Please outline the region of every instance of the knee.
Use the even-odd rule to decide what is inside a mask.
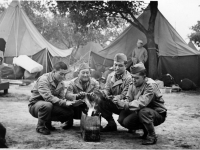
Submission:
[[[53,106],[53,104],[49,102],[47,102],[42,105],[41,106],[39,110],[40,111],[47,111],[48,112],[52,110]]]
[[[150,121],[152,117],[151,118],[151,113],[149,109],[148,108],[144,108],[140,110],[138,115],[139,117],[140,122],[143,123],[149,123],[149,121]]]

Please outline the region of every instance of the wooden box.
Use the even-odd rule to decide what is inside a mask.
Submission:
[[[86,114],[82,113],[80,126],[81,128],[81,135],[84,141],[91,142],[96,142],[100,141],[100,130],[101,122],[101,118],[100,114],[99,116],[87,116]]]

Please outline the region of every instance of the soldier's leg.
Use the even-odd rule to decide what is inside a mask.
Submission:
[[[65,126],[64,124],[63,129],[68,129],[73,126],[73,120],[74,112],[72,107],[71,106],[67,108],[65,108],[58,106],[53,106],[51,118],[52,121],[61,121],[59,122],[64,123],[65,121]]]
[[[34,104],[34,105],[29,108],[29,111],[31,115],[37,118],[38,118],[38,122],[37,126],[36,131],[42,134],[46,135],[50,134],[50,132],[45,126],[45,124],[46,122],[51,120],[51,114],[53,106],[52,103],[43,101],[38,101],[38,102]]]
[[[81,119],[82,112],[86,113],[87,111],[87,105],[84,103],[78,106],[74,106],[73,108],[74,114],[74,119]]]
[[[0,148],[8,148],[6,144],[6,138],[5,140],[6,133],[6,129],[0,122]]]
[[[160,123],[163,123],[165,118],[160,114],[154,110],[150,108],[144,108],[139,111],[139,119],[141,123],[142,123],[146,130],[147,130],[148,134],[147,138],[144,140],[142,144],[146,145],[155,144],[157,142],[157,138],[154,127],[154,123],[156,125],[162,124]]]
[[[103,118],[104,117],[107,121],[108,123],[106,127],[102,129],[102,132],[115,131],[117,130],[117,126],[112,115],[113,113],[118,114],[119,114],[121,110],[119,109],[118,108],[112,101],[106,100],[100,100],[98,103],[98,110],[101,114]]]

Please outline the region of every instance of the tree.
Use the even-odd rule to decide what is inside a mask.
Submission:
[[[195,44],[199,47],[200,47],[200,21],[198,21],[196,25],[192,26],[191,28],[194,32],[189,35],[189,38],[192,42],[193,40]]]
[[[78,29],[81,30],[88,30],[88,28],[92,26],[94,28],[103,28],[107,27],[108,24],[113,23],[118,26],[118,19],[121,18],[125,20],[129,23],[137,28],[146,35],[147,39],[147,43],[149,59],[148,64],[148,76],[154,79],[157,78],[157,62],[156,45],[154,39],[154,31],[155,21],[157,14],[157,10],[158,2],[156,1],[151,1],[149,5],[151,12],[151,16],[150,16],[148,29],[147,29],[137,20],[137,16],[141,13],[144,8],[144,2],[138,1],[109,1],[107,2],[101,1],[57,1],[57,5],[56,9],[51,9],[51,11],[55,13],[59,12],[63,15],[67,15],[71,18],[72,22],[76,24]]]

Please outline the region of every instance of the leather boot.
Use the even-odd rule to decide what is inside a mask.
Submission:
[[[73,125],[73,119],[69,119],[69,120],[65,122],[63,127],[61,127],[65,130],[66,130],[72,127]]]
[[[37,132],[42,134],[45,135],[49,135],[50,133],[49,128],[48,130],[45,126],[45,121],[41,119],[38,119],[38,122],[36,130]]]
[[[52,122],[51,121],[47,121],[46,123],[45,121],[45,127],[51,131],[55,131],[56,129],[56,128],[52,126]]]
[[[139,138],[142,139],[146,140],[145,139],[147,138],[148,132],[143,125],[142,129],[143,131],[143,135]]]
[[[148,133],[148,137],[147,135],[146,139],[143,140],[142,145],[151,145],[156,144],[157,140],[157,136],[156,136],[154,127],[153,123],[149,123],[151,124],[143,124]]]

